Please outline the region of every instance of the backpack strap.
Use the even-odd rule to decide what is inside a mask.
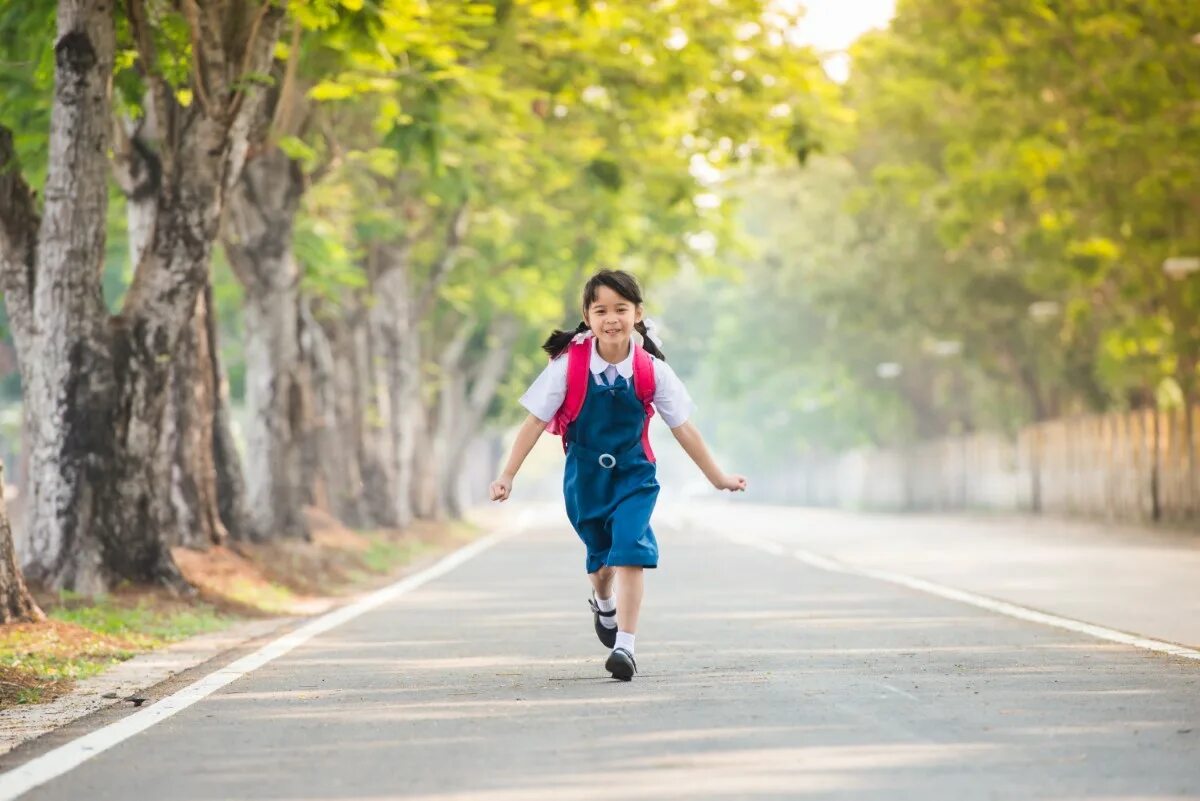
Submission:
[[[567,382],[565,399],[562,405],[547,427],[548,432],[562,437],[564,452],[567,448],[566,435],[568,427],[579,416],[587,394],[590,367],[591,351],[593,345],[591,336],[580,341],[571,343],[567,349]]]
[[[645,410],[645,419],[642,440],[647,460],[654,464],[656,459],[649,441],[649,431],[650,421],[655,412],[652,402],[656,388],[656,381],[653,362],[653,357],[634,341],[633,346],[633,385],[636,397],[641,401]]]

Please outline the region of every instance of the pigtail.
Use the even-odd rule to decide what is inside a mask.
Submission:
[[[547,339],[542,346],[543,350],[553,359],[563,353],[576,335],[589,330],[588,326],[586,322],[580,322],[578,326],[572,331],[555,330]]]
[[[656,358],[665,362],[667,359],[659,347],[649,333],[645,324],[643,321],[638,321],[635,325],[635,329],[642,337],[642,348]]]

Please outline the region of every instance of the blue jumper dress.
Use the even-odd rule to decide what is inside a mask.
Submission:
[[[587,549],[586,570],[592,574],[604,566],[626,566],[657,567],[658,547],[650,522],[659,491],[655,465],[648,460],[642,442],[646,413],[630,382],[618,375],[612,383],[599,383],[594,375],[589,375],[588,391],[578,417],[568,428],[566,438],[568,444],[564,477],[564,493],[568,518]]]

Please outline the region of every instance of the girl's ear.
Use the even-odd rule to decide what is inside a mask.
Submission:
[[[641,304],[638,304],[635,308],[635,323],[641,323],[643,319],[643,308]]]

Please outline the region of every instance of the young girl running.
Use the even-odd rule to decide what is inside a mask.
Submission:
[[[658,567],[658,547],[650,522],[659,489],[648,433],[649,417],[657,410],[689,456],[718,490],[745,491],[746,478],[721,471],[696,428],[689,420],[694,405],[683,384],[668,365],[643,317],[641,290],[633,276],[622,271],[602,270],[587,281],[583,294],[584,321],[572,332],[555,331],[542,346],[553,359],[519,401],[530,413],[521,427],[504,470],[489,489],[494,502],[508,499],[516,473],[544,430],[562,434],[566,453],[564,492],[568,517],[586,548],[586,568],[594,591],[591,606],[595,631],[603,644],[611,650],[604,667],[617,679],[630,681],[636,672],[634,640],[643,594],[643,569]],[[643,340],[642,346],[633,340],[635,330]]]

